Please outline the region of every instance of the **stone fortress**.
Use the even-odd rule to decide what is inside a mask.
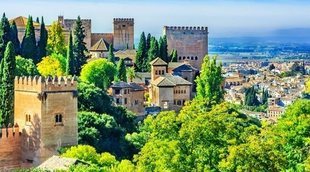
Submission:
[[[113,18],[113,33],[92,33],[92,23],[91,19],[81,19],[85,32],[85,38],[84,40],[86,44],[87,49],[89,49],[102,39],[106,44],[107,48],[111,44],[113,44],[115,50],[125,50],[130,49],[128,50],[134,49],[134,18]],[[73,31],[76,19],[67,19],[62,16],[58,16],[58,22],[62,25],[63,31],[67,41],[69,36],[70,31]],[[25,33],[26,26],[28,19],[22,16],[20,16],[10,20],[10,23],[15,22],[17,26],[19,40],[22,41]],[[39,40],[40,32],[40,23],[34,22],[34,24],[36,39]],[[50,25],[46,25],[47,31]]]
[[[86,44],[87,49],[89,49],[102,39],[107,45],[105,46],[109,47],[110,44],[113,44],[114,49],[117,50],[134,49],[134,19],[132,18],[114,18],[113,21],[113,33],[92,33],[91,20],[92,19],[81,19],[85,32],[85,38],[84,40]],[[58,21],[62,24],[66,38],[68,38],[70,31],[72,31],[73,30],[76,19],[64,19],[64,16],[58,16]]]
[[[167,39],[168,46],[168,50],[170,53],[173,49],[177,50],[178,56],[178,62],[182,62],[186,61],[194,67],[198,69],[200,69],[203,61],[204,56],[208,54],[208,27],[187,27],[181,26],[183,27],[177,26],[164,26],[163,30],[163,34],[166,35]]]
[[[57,154],[57,150],[61,147],[75,145],[78,143],[77,106],[77,82],[75,77],[71,78],[61,77],[41,77],[36,76],[32,77],[16,77],[15,79],[14,120],[15,126],[3,127],[0,139],[0,171],[2,170],[21,167],[30,167],[38,165],[53,155]]]

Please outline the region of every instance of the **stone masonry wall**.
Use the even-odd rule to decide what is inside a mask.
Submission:
[[[178,54],[178,61],[181,62],[186,61],[190,64],[196,68],[200,70],[203,59],[203,58],[207,53],[208,55],[208,28],[206,27],[185,27],[165,26],[163,30],[165,36],[167,36],[168,50],[170,54],[173,49],[176,49]]]

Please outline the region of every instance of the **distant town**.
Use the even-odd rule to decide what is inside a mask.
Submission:
[[[10,170],[18,168],[34,168],[52,170],[71,170],[68,168],[92,167],[107,166],[99,168],[108,171],[117,171],[125,167],[117,166],[123,163],[122,159],[127,158],[131,160],[145,151],[142,147],[146,145],[147,139],[156,136],[146,135],[154,128],[165,131],[188,125],[187,131],[192,129],[192,120],[209,118],[207,114],[211,112],[224,118],[223,114],[237,120],[236,114],[242,114],[247,121],[242,126],[252,125],[249,121],[255,121],[258,128],[262,122],[274,126],[286,113],[286,108],[299,99],[309,99],[308,85],[310,70],[310,45],[294,43],[278,43],[230,41],[218,39],[209,40],[209,28],[205,26],[162,26],[163,35],[158,38],[144,32],[135,34],[135,18],[118,18],[110,19],[114,29],[108,33],[92,33],[93,21],[85,18],[69,19],[64,16],[58,16],[53,23],[45,24],[43,17],[35,19],[23,16],[7,19],[4,14],[1,22],[0,33],[1,81],[1,116],[0,121],[3,125],[0,140],[0,169]],[[78,152],[94,153],[94,160],[89,160],[87,156],[77,156]],[[154,120],[160,119],[164,116],[168,118],[157,126]],[[209,170],[213,167],[197,167],[184,169]],[[238,138],[232,138],[225,145],[237,142]],[[125,161],[135,170],[134,161]],[[178,145],[195,137],[200,134],[182,140]],[[135,35],[140,35],[139,42],[134,42]],[[143,166],[142,171],[155,170]],[[222,106],[225,112],[217,112]],[[214,122],[220,125],[224,120]],[[167,168],[163,168],[155,171],[163,171]],[[221,119],[213,118],[209,121]],[[208,143],[207,139],[201,143]],[[195,114],[201,114],[200,118]],[[161,138],[155,141],[165,140]],[[170,148],[161,152],[167,152]]]

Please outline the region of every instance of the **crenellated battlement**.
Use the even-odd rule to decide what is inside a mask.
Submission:
[[[113,21],[116,22],[134,22],[134,18],[114,18]]]
[[[0,139],[0,143],[8,139],[10,139],[14,138],[19,139],[20,135],[21,137],[21,132],[19,131],[19,127],[17,123],[16,123],[13,127],[10,123],[7,127],[3,125],[1,130]]]
[[[56,77],[58,76],[53,77],[33,76],[16,76],[15,79],[15,90],[18,91],[34,91],[38,92],[49,91],[63,91],[76,90],[77,88],[77,79],[74,75],[74,77]]]
[[[172,30],[176,31],[174,30],[185,31],[208,31],[208,27],[203,27],[197,26],[199,27],[185,26],[164,26],[164,29],[167,30]]]

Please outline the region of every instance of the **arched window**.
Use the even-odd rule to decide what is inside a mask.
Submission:
[[[183,59],[181,58],[183,57],[179,56],[179,60]]]
[[[27,114],[26,115],[26,122],[31,122],[31,115]]]
[[[191,60],[194,60],[194,58],[195,57],[191,56]]]
[[[63,118],[62,114],[56,114],[55,117],[55,125],[63,125]]]
[[[183,56],[183,60],[187,59],[185,58],[187,57]]]
[[[195,60],[198,60],[198,58],[199,57],[195,56]]]

